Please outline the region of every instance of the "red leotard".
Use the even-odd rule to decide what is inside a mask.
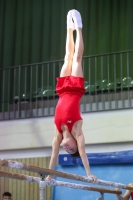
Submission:
[[[133,192],[131,192],[131,196],[132,200],[133,200]]]
[[[59,96],[60,97],[56,107],[55,113],[55,117],[54,122],[59,132],[62,133],[61,126],[63,124],[67,125],[70,133],[75,122],[82,119],[80,115],[80,100],[82,96],[85,92],[84,85],[84,78],[80,77],[68,76],[65,77],[58,77],[57,80],[56,91]]]

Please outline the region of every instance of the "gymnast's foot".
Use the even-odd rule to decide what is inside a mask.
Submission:
[[[71,28],[74,32],[75,29],[75,25],[73,21],[72,20],[72,10],[70,10],[67,15],[67,28]]]
[[[73,9],[72,12],[72,16],[74,21],[75,27],[76,28],[82,28],[83,24],[82,26],[82,19],[80,13],[76,10]]]

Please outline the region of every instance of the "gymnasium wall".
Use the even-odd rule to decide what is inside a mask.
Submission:
[[[83,33],[85,48],[84,54],[85,56],[110,52],[115,52],[123,50],[132,49],[133,43],[132,37],[133,33],[133,28],[132,24],[133,18],[132,10],[133,4],[132,0],[121,0],[123,1],[115,0],[82,0],[84,1],[74,0],[69,1],[65,0],[50,1],[44,0],[37,1],[35,0],[31,1],[23,0],[6,1],[0,0],[0,6],[1,10],[0,15],[0,23],[1,27],[0,32],[0,67],[8,67],[18,65],[47,61],[52,60],[56,60],[64,58],[65,48],[66,26],[66,18],[67,12],[71,9],[77,9],[81,13],[83,20]]]
[[[52,141],[54,134],[54,126],[53,122],[54,118],[52,117],[43,117],[45,118],[27,119],[20,120],[6,121],[0,122],[0,149],[1,151],[0,158],[6,157],[11,157],[10,151],[16,152],[22,150],[25,152],[25,156],[28,157],[28,152],[31,157],[32,151],[36,157],[41,156],[51,156],[51,147]],[[97,152],[102,151],[106,152],[111,146],[116,144],[116,149],[119,144],[127,144],[127,149],[133,148],[133,145],[128,145],[128,143],[132,144],[133,140],[133,136],[132,132],[133,128],[133,113],[131,108],[126,110],[113,111],[103,112],[97,112],[82,114],[83,120],[83,130],[85,137],[86,147],[89,147],[88,152],[93,148],[93,152]],[[17,152],[17,156],[24,156],[18,153]],[[60,152],[63,153],[62,147]],[[105,147],[102,149],[100,148]]]

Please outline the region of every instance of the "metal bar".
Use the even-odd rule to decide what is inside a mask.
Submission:
[[[50,75],[49,70],[50,66],[48,62],[47,67],[47,72],[48,70],[47,77],[47,86],[49,86],[49,79]],[[48,106],[48,114],[47,114],[49,117],[50,113],[50,101],[47,100],[50,98],[48,97],[49,98],[45,101],[48,101],[47,106]]]
[[[117,94],[116,91],[117,93],[116,86],[117,88],[116,75],[116,56],[115,53],[113,57],[114,59],[114,73],[115,87],[115,109],[119,108],[118,107],[117,101],[116,98]]]
[[[18,81],[18,97],[19,95],[18,104],[18,114],[19,112],[18,117],[19,119],[21,116],[21,66],[19,66],[19,70]]]
[[[110,69],[109,58],[110,58],[108,54],[107,59],[107,69],[108,73],[107,71],[108,75],[108,96],[109,108],[107,109],[111,109],[111,99],[109,98],[110,94],[110,84],[109,86],[110,82]]]
[[[41,80],[41,85],[44,91],[44,65],[42,63],[41,68],[41,75],[42,73]],[[44,106],[43,93],[42,96],[41,101],[42,107],[41,105],[42,109],[42,116],[44,116]]]
[[[52,91],[55,87],[55,63],[53,63],[53,86]],[[52,106],[53,108],[53,116],[55,112],[55,106]],[[53,105],[54,105],[55,97],[55,96],[54,94],[52,100],[53,98]]]
[[[46,185],[46,181],[40,181],[39,185],[40,191],[40,200],[45,200],[45,191]]]
[[[8,100],[8,103],[7,101],[8,105],[8,119],[10,119],[10,106],[9,108],[10,100],[10,90],[11,92],[10,85],[11,85],[10,82],[10,68],[8,71],[8,85],[7,92],[8,98],[7,96]]]
[[[82,58],[85,59],[91,57],[91,58],[95,57],[99,57],[103,56],[112,55],[116,54],[116,55],[121,53],[125,53],[130,52],[128,53],[133,52],[133,50],[128,50],[126,51],[121,51],[109,53],[97,54],[98,55],[85,56]]]
[[[36,116],[38,116],[38,101],[37,97],[38,93],[37,94],[38,84],[38,65],[36,65]]]
[[[2,87],[3,85],[2,90],[2,119],[5,119],[5,114],[4,105],[5,97],[4,99],[5,93],[4,91],[5,87],[5,70],[3,70],[3,80]]]
[[[96,111],[100,110],[99,109],[98,102],[98,97],[97,88],[96,87],[97,87],[96,83],[97,79],[97,58],[95,57],[95,95],[96,107]]]
[[[32,117],[32,77],[33,79],[32,74],[32,64],[30,67],[30,117]]]
[[[27,97],[28,99],[27,94],[27,68],[25,66],[24,70],[25,68],[25,85],[24,89],[25,97],[25,118],[27,115],[27,102],[26,104],[27,100]]]
[[[12,178],[13,179],[21,180],[29,182],[39,183],[40,191],[40,200],[43,200],[44,198],[44,190],[46,186],[46,185],[51,186],[58,186],[71,188],[76,189],[86,190],[98,192],[103,193],[117,194],[119,195],[123,193],[119,190],[116,190],[104,188],[94,187],[87,185],[77,184],[68,182],[58,181],[57,181],[53,179],[42,181],[41,182],[41,178],[31,176],[20,174],[9,172],[4,171],[0,170],[0,177]]]
[[[58,76],[59,76],[61,68],[61,62],[59,62],[58,67]]]
[[[121,79],[122,81],[123,71],[123,58],[121,53],[120,56],[120,69]],[[121,84],[121,96],[122,104],[122,108],[125,108],[124,99],[123,88]]]
[[[127,62],[127,76],[129,79],[129,73],[130,75],[129,70],[129,53],[127,52],[126,56],[127,60],[126,58]],[[130,97],[129,84],[127,90],[128,88],[128,108],[131,108],[131,101]]]
[[[20,162],[10,160],[6,160],[5,159],[1,160],[1,165],[4,166],[11,168],[19,169],[28,171],[35,172],[41,175],[43,174],[46,175],[54,175],[58,177],[61,177],[74,180],[85,182],[93,183],[93,179],[83,176],[80,176],[76,174],[74,174],[66,173],[58,171],[45,168],[43,168],[36,166],[25,164],[24,164]],[[125,189],[133,190],[133,187],[132,187],[128,185],[115,182],[107,181],[98,179],[97,184],[106,186],[110,186],[118,188]]]
[[[123,51],[108,53],[100,54],[87,56],[83,56],[83,59],[89,58],[92,57],[90,58],[97,57],[104,56],[118,54],[122,53],[133,52],[133,50],[129,50],[127,51]],[[61,60],[56,60],[43,62],[28,64],[22,65],[22,67],[27,66],[28,67],[29,65],[29,67],[34,64],[34,65],[45,64],[53,63],[58,62],[62,62],[65,60],[63,59],[59,59]],[[19,66],[12,66],[8,67],[4,68],[4,69],[15,68],[19,68]],[[0,68],[0,70],[3,70],[3,68]]]
[[[104,85],[103,86],[104,83],[103,82],[104,78],[103,73],[103,57],[101,57],[101,73],[102,83],[101,87],[102,91],[102,99],[101,97],[102,103],[102,110],[105,110],[105,98],[103,89]]]
[[[15,120],[16,116],[16,108],[15,103],[16,105],[15,98],[16,84],[16,67],[14,70],[14,79],[13,84],[14,82],[13,87],[13,117]]]

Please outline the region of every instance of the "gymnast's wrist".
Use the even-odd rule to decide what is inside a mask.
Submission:
[[[91,177],[89,176],[91,176],[91,172],[87,172],[87,176]]]

